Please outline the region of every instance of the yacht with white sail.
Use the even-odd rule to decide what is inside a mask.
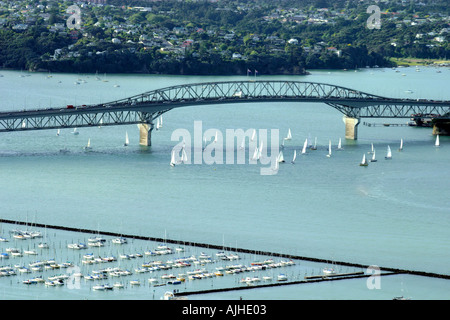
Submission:
[[[171,155],[170,166],[174,167],[175,165],[176,164],[174,151],[172,149]]]
[[[308,141],[306,138],[305,141],[303,145],[303,147],[301,153],[302,154],[306,154],[306,150]]]
[[[388,144],[387,151],[387,155],[385,157],[386,160],[388,160],[392,159],[392,154],[390,146]]]
[[[84,147],[84,150],[87,151],[91,151],[92,149],[90,141],[90,139],[89,137],[87,145]]]
[[[343,150],[341,139],[340,137],[339,140],[337,150]]]
[[[365,154],[363,154],[363,157],[361,163],[358,165],[363,166],[368,166],[368,164]]]
[[[126,130],[125,141],[124,146],[128,146],[129,144],[129,139],[127,131]]]
[[[376,153],[374,148],[372,154],[372,159],[371,157],[370,162],[377,162],[376,157]]]
[[[331,147],[331,140],[329,140],[328,152],[327,157],[331,157],[332,152]]]
[[[291,140],[292,138],[292,136],[290,128],[289,128],[287,136],[283,139],[286,140]]]
[[[403,139],[401,139],[400,144],[398,151],[402,151],[403,149]]]

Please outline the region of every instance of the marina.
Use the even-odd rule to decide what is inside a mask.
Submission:
[[[4,234],[0,270],[0,285],[9,279],[9,285],[18,289],[22,285],[42,285],[46,287],[63,287],[67,289],[84,291],[87,298],[102,298],[89,295],[93,291],[105,291],[127,289],[144,286],[151,290],[141,297],[149,300],[149,293],[155,300],[155,294],[160,294],[160,300],[169,292],[178,297],[189,297],[195,295],[250,289],[276,287],[282,285],[295,285],[325,281],[364,278],[370,277],[369,266],[346,262],[332,261],[334,267],[319,267],[331,262],[316,258],[287,255],[271,252],[258,252],[247,249],[223,247],[208,244],[190,243],[170,239],[154,238],[131,235],[116,237],[114,233],[91,230],[76,230],[61,226],[39,226],[54,235],[44,237],[51,245],[34,252],[37,257],[23,259],[23,255],[13,255],[22,251],[25,244],[27,248],[37,245],[38,239],[43,239],[43,232],[34,230],[28,230],[28,224],[23,222],[1,220],[3,231],[10,226],[25,225],[26,230],[11,229],[4,233],[9,233],[10,239]],[[415,274],[419,276],[446,279],[450,280],[450,275],[429,273],[418,271],[382,268],[379,275]],[[88,252],[92,247],[72,243],[64,245],[63,241],[67,242],[68,236],[84,237],[88,243],[103,243],[97,246],[96,253]],[[18,234],[34,234],[25,240],[13,236]],[[131,239],[130,249],[127,238]],[[177,244],[174,249],[169,244]],[[154,249],[145,249],[151,245]],[[129,251],[138,249],[134,253]],[[47,258],[51,256],[60,258]]]
[[[238,248],[223,248],[202,244],[186,243],[165,239],[144,240],[143,237],[129,235],[131,244],[125,237],[116,238],[109,236],[104,237],[108,232],[99,232],[93,237],[94,230],[75,231],[65,227],[45,226],[46,237],[39,231],[5,229],[23,223],[2,220],[3,240],[1,250],[11,255],[2,256],[0,271],[0,284],[4,287],[6,281],[11,287],[18,286],[41,285],[47,287],[63,287],[68,290],[105,291],[132,288],[139,286],[154,289],[153,294],[162,290],[171,291],[176,286],[184,288],[175,291],[195,290],[199,293],[212,286],[217,290],[230,290],[245,286],[258,286],[261,281],[263,286],[281,282],[285,284],[298,280],[303,272],[320,272],[320,267],[316,271],[314,265],[300,267],[301,260],[294,261],[291,257],[276,257],[269,253],[260,253]],[[18,257],[10,254],[16,252],[22,252],[24,247],[36,247],[40,239],[49,242],[49,247],[36,252],[37,257]],[[100,243],[104,245],[91,247],[72,243],[66,244],[68,237],[84,237],[83,241],[89,243]],[[20,240],[13,235],[33,233],[36,237],[30,237],[26,240]],[[170,247],[169,243],[178,244],[175,248]],[[94,249],[96,253],[88,251]]]

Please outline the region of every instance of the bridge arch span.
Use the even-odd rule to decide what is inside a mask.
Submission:
[[[293,102],[307,102],[324,103],[344,114],[346,121],[346,138],[356,139],[357,125],[360,118],[410,118],[412,114],[436,114],[441,116],[446,115],[450,118],[450,101],[438,101],[426,99],[405,99],[384,97],[337,85],[314,82],[283,80],[248,80],[244,81],[231,81],[192,83],[156,89],[126,98],[100,104],[77,106],[69,108],[49,108],[32,110],[0,112],[0,132],[64,128],[86,127],[104,125],[141,124],[141,137],[150,134],[153,128],[153,121],[162,114],[177,107],[201,105],[280,101]],[[142,145],[146,140],[149,145],[151,139],[141,139]]]

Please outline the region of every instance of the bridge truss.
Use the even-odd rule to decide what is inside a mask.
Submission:
[[[339,86],[321,83],[294,81],[224,81],[178,85],[154,90],[130,97],[102,104],[57,108],[4,112],[0,112],[0,132],[98,126],[136,124],[149,124],[151,130],[154,120],[162,114],[177,107],[201,105],[260,102],[268,102],[272,101],[324,103],[336,109],[348,117],[355,118],[410,118],[412,114],[427,114],[448,115],[450,111],[450,101],[420,100],[387,98]]]

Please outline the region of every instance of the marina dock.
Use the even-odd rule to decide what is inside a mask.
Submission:
[[[288,285],[310,284],[320,282],[364,278],[373,274],[364,272],[369,266],[351,262],[333,261],[317,258],[266,251],[257,251],[244,248],[233,248],[210,244],[118,233],[112,232],[33,223],[31,227],[25,222],[0,219],[0,223],[11,225],[10,242],[6,251],[11,254],[11,258],[2,255],[1,263],[8,261],[16,261],[9,265],[0,264],[0,279],[12,276],[20,277],[15,283],[20,286],[44,283],[46,287],[68,286],[70,277],[73,285],[73,270],[77,269],[78,282],[84,278],[83,286],[87,287],[88,293],[94,291],[112,291],[123,288],[131,288],[135,290],[151,288],[155,296],[155,290],[173,291],[174,297],[187,297],[191,295],[260,288],[277,287]],[[81,236],[89,237],[87,244],[81,243],[60,244],[57,252],[73,253],[72,257],[79,257],[77,261],[60,263],[56,261],[63,257],[56,256],[52,259],[38,255],[42,250],[31,250],[29,243],[37,244],[33,237],[21,237],[35,234],[38,238],[40,233],[36,228],[42,228],[75,232]],[[126,254],[122,251],[128,248],[126,238],[160,243],[156,250],[147,250],[142,254],[132,253]],[[410,270],[404,270],[380,266],[380,276],[406,274],[446,279],[450,279],[450,275],[436,274]],[[27,254],[23,254],[24,259],[27,255],[29,265],[21,258],[16,258],[13,253],[22,254],[20,249],[14,249],[10,247],[23,244],[22,249],[28,247]],[[26,225],[26,230],[32,230],[21,234],[19,230],[21,225]],[[329,273],[325,273],[331,263],[335,268]],[[117,257],[110,253],[114,250],[121,250]],[[196,248],[202,248],[203,252],[194,255]],[[178,244],[177,248],[171,249],[168,244]],[[56,249],[45,251],[55,255]],[[109,280],[114,282],[113,286],[105,282]],[[33,256],[39,258],[38,262],[32,260]],[[86,249],[90,252],[86,254],[80,250]],[[111,266],[111,263],[118,263],[118,266]],[[106,240],[104,236],[112,236]],[[97,242],[90,241],[98,238]]]

